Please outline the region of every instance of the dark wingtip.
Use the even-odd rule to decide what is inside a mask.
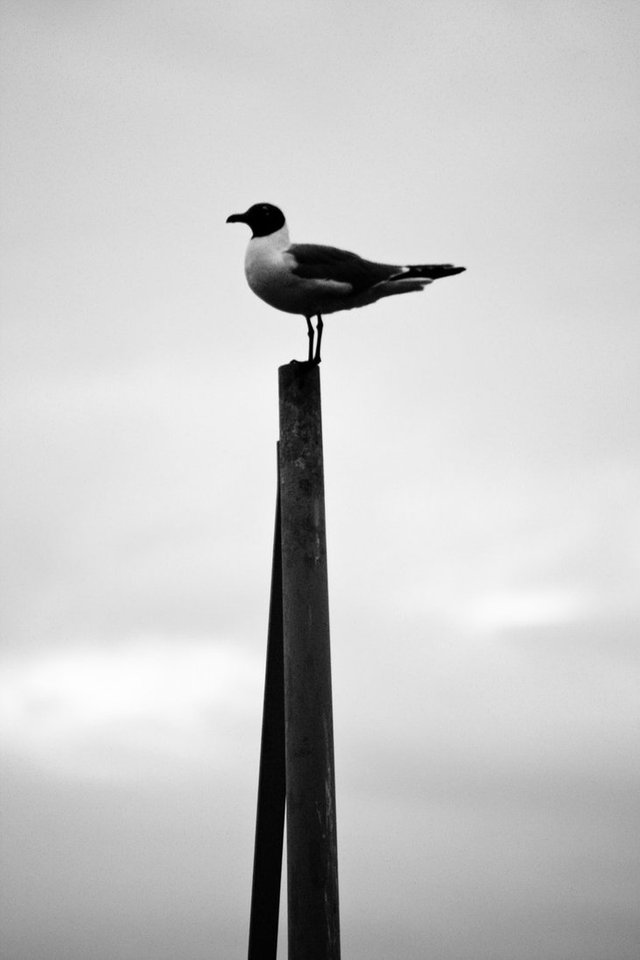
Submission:
[[[458,274],[465,271],[466,267],[458,267],[451,264],[435,264],[433,265],[415,265],[409,266],[406,272],[400,275],[400,279],[422,278],[433,280]]]

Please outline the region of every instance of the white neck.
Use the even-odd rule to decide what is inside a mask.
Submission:
[[[252,237],[249,243],[250,247],[258,247],[281,251],[289,247],[290,241],[288,228],[286,222],[280,229],[269,235],[260,237]]]

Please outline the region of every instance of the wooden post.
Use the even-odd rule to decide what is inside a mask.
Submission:
[[[285,807],[285,736],[282,617],[281,528],[280,494],[278,489],[276,505],[264,697],[252,890],[249,937],[248,960],[276,960],[277,950]]]
[[[323,463],[319,367],[310,364],[292,363],[279,368],[280,440],[279,448],[282,556],[287,838],[288,960],[339,960],[340,952],[335,787]]]

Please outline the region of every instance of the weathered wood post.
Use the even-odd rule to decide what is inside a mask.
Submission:
[[[279,464],[280,483],[285,722],[288,920],[288,960],[339,960],[340,952],[334,756],[322,437],[319,366],[310,364],[292,363],[279,368],[279,400],[280,422]]]
[[[278,489],[274,542],[251,907],[248,960],[276,960],[285,805],[287,827],[288,960],[340,960],[334,759],[322,440],[319,367],[295,362],[279,368],[280,422]]]
[[[263,713],[252,889],[248,955],[248,960],[276,960],[277,952],[286,789],[285,766],[284,674],[283,659],[282,610],[281,521],[280,497],[278,489],[275,521]]]

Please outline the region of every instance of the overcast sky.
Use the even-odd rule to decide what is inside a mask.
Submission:
[[[224,219],[260,200],[283,207],[294,240],[331,243],[379,260],[461,263],[468,271],[418,293],[326,319],[322,369],[343,955],[348,960],[637,960],[639,857],[640,398],[638,300],[638,3],[624,0],[367,1],[3,0],[2,8],[2,638],[0,697],[3,761],[3,956],[10,960],[236,960],[246,953],[275,487],[278,365],[306,354],[305,321],[267,308],[246,288],[242,264],[249,231]]]

